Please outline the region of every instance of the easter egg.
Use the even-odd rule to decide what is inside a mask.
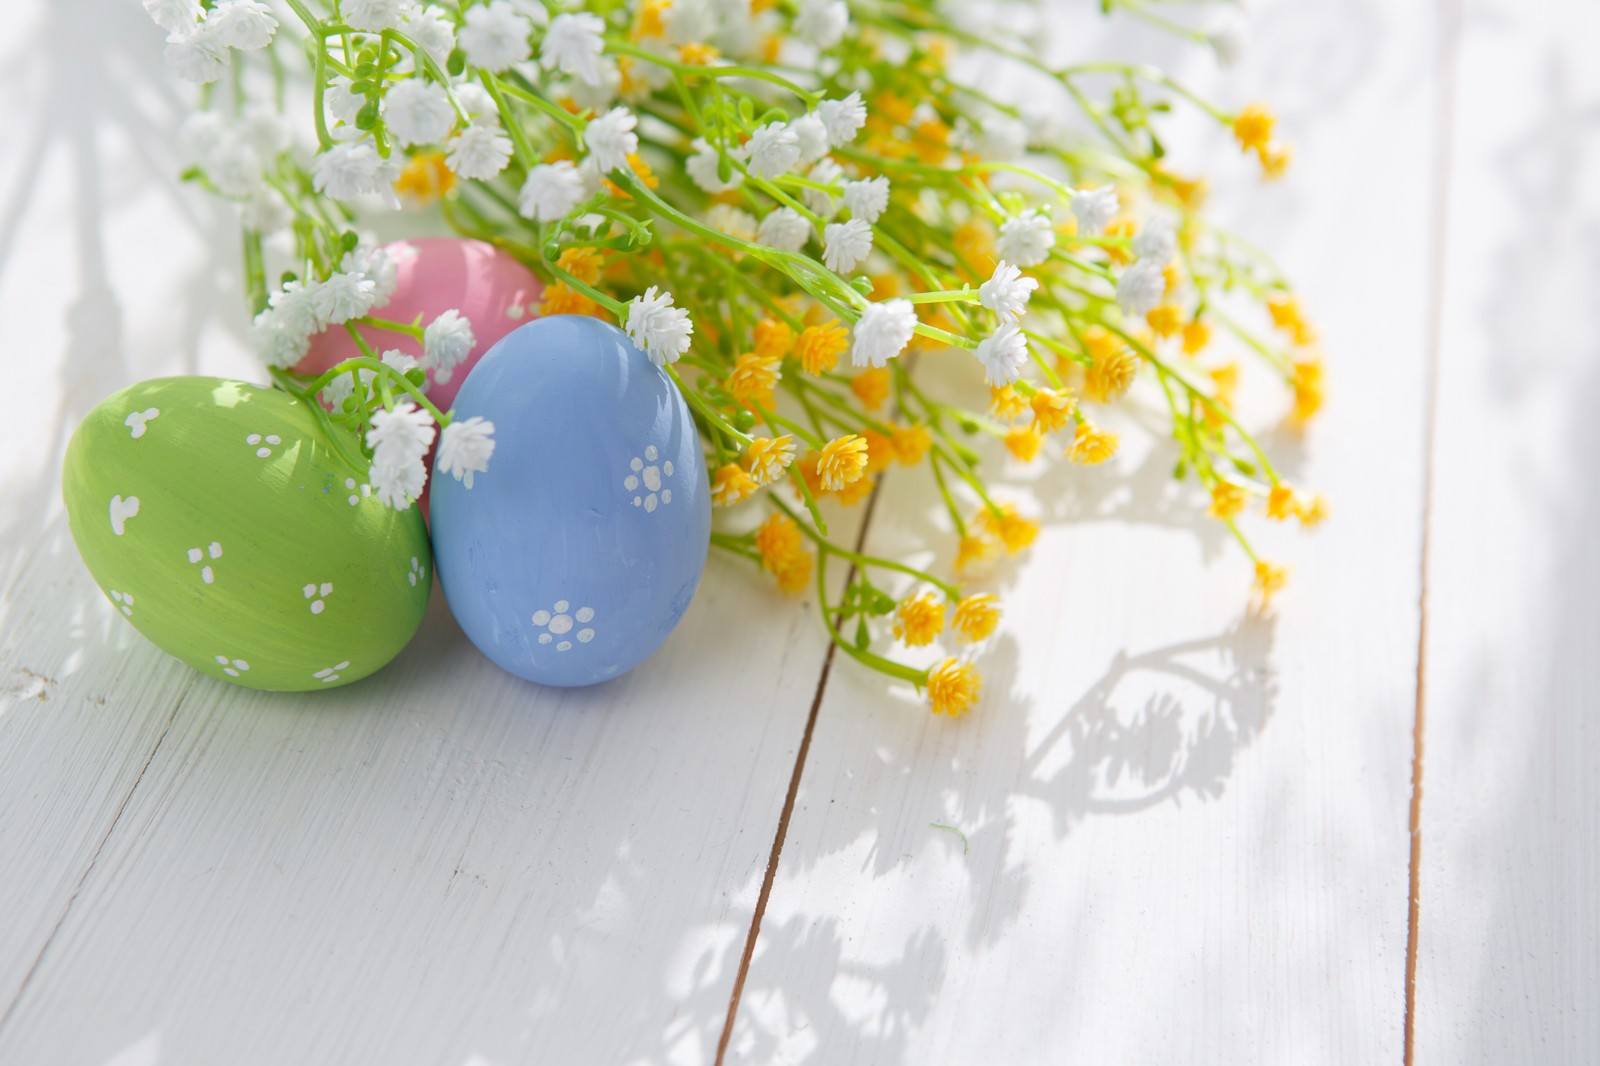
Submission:
[[[480,416],[494,423],[496,447],[487,472],[476,474],[471,487],[436,471],[431,531],[440,580],[452,611],[470,640],[493,661],[515,675],[548,685],[578,687],[621,675],[648,657],[666,639],[689,605],[705,565],[710,536],[710,497],[701,444],[687,404],[672,380],[614,326],[583,316],[552,316],[521,326],[486,353],[456,396],[455,417]]]
[[[431,586],[427,529],[417,509],[392,510],[370,493],[354,435],[320,422],[311,405],[282,391],[218,378],[182,377],[147,381],[114,394],[91,411],[73,435],[64,462],[63,491],[72,535],[90,573],[121,615],[161,649],[202,672],[247,687],[279,691],[310,690],[347,684],[377,671],[400,652],[420,624]]]

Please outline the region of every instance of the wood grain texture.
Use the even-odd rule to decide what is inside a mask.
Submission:
[[[1592,468],[1600,446],[1594,412],[1600,401],[1600,256],[1600,76],[1588,45],[1600,32],[1600,11],[1592,5],[1529,5],[1497,1],[1466,4],[1462,13],[1442,328],[1431,557],[1416,1041],[1416,1063],[1592,1063],[1600,1053],[1600,759],[1600,599],[1600,556],[1594,548],[1600,489]]]
[[[1303,546],[1268,535],[1269,554],[1296,563],[1296,579],[1274,620],[1244,614],[1247,565],[1204,523],[1192,494],[1170,488],[1171,451],[1128,457],[1126,486],[1102,471],[1064,470],[1038,487],[1050,525],[1006,586],[1007,622],[984,666],[990,689],[980,710],[952,725],[915,704],[885,706],[875,680],[838,668],[826,694],[728,1058],[747,1063],[1194,1062],[1381,1062],[1401,1059],[1411,712],[1416,675],[1423,443],[1420,428],[1432,277],[1435,24],[1426,6],[1281,4],[1263,12],[1252,47],[1258,63],[1234,79],[1280,104],[1302,154],[1287,186],[1226,196],[1225,211],[1250,232],[1269,235],[1321,324],[1329,356],[1331,407],[1304,459],[1292,437],[1274,439],[1294,475],[1329,491],[1336,516]],[[922,544],[925,528],[904,517],[934,510],[930,496],[898,477],[868,539],[887,552]],[[1353,222],[1383,238],[1381,284],[1367,243],[1350,239]],[[1373,160],[1383,160],[1382,195],[1373,196]]]

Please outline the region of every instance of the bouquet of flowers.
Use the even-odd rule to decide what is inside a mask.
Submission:
[[[403,511],[424,492],[426,453],[440,434],[434,470],[465,486],[491,478],[506,423],[450,411],[440,389],[468,377],[481,346],[515,326],[460,307],[395,314],[406,256],[361,236],[378,211],[437,212],[461,238],[487,246],[526,282],[509,317],[589,316],[622,333],[687,403],[701,487],[716,506],[745,512],[710,528],[709,545],[748,562],[788,594],[815,588],[816,608],[838,648],[866,666],[924,690],[935,714],[961,715],[977,701],[981,680],[970,653],[995,631],[1001,608],[994,594],[974,590],[996,557],[1028,549],[1038,525],[994,493],[976,442],[995,437],[1014,460],[1076,463],[1088,477],[1119,449],[1100,412],[1136,392],[1156,406],[1181,455],[1174,476],[1196,480],[1255,568],[1255,593],[1263,602],[1284,584],[1286,571],[1256,555],[1243,523],[1250,513],[1315,525],[1323,501],[1286,481],[1233,408],[1243,366],[1212,355],[1219,338],[1281,384],[1289,421],[1304,424],[1323,402],[1314,330],[1266,255],[1204,221],[1205,183],[1169,164],[1158,125],[1172,107],[1192,108],[1227,128],[1271,180],[1291,159],[1265,106],[1226,112],[1155,67],[1098,59],[1053,66],[1004,29],[978,23],[965,0],[239,0],[147,0],[175,76],[200,85],[200,106],[181,132],[188,179],[239,205],[252,342],[278,390],[302,402],[330,435],[378,507]],[[897,463],[932,478],[957,548],[930,568],[860,552],[829,531]],[[956,72],[972,54],[1046,78],[1058,97],[1023,110]],[[953,400],[919,379],[916,364],[970,359],[967,394]],[[1228,54],[1233,39],[1177,24],[1141,0],[1104,3]],[[636,457],[624,493],[656,510],[661,469]],[[894,649],[940,642],[963,652],[914,667]],[[436,495],[433,546],[450,590]],[[850,568],[841,595],[828,583],[829,566]],[[573,610],[541,610],[547,631]]]

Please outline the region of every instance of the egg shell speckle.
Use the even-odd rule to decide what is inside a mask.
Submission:
[[[471,489],[438,470],[433,477],[432,532],[440,579],[454,616],[473,643],[499,666],[518,676],[548,685],[575,686],[601,682],[632,669],[661,645],[688,607],[703,571],[709,546],[710,496],[699,436],[687,405],[674,383],[614,326],[583,316],[554,316],[523,325],[486,353],[457,395],[455,417],[480,416],[494,422],[496,447],[487,471],[476,475]]]

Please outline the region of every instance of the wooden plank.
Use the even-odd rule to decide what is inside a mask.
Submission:
[[[933,719],[919,703],[886,707],[877,681],[846,665],[830,679],[730,1044],[729,1062],[1375,1062],[1401,1059],[1408,847],[1407,819],[1420,566],[1423,400],[1433,233],[1436,24],[1421,5],[1387,7],[1382,32],[1312,0],[1279,5],[1257,21],[1252,65],[1235,76],[1255,94],[1282,101],[1301,156],[1285,186],[1264,190],[1227,180],[1218,191],[1233,222],[1270,240],[1320,319],[1329,358],[1331,408],[1305,451],[1283,438],[1293,472],[1330,493],[1335,518],[1303,546],[1267,545],[1297,571],[1275,620],[1248,618],[1242,598],[1249,568],[1167,480],[1172,453],[1127,457],[1128,487],[1110,487],[1106,472],[1067,470],[1039,486],[1051,524],[1006,586],[1007,622],[985,665],[989,694],[977,712],[957,723]],[[869,536],[878,550],[926,543],[930,496],[898,476]],[[1382,241],[1379,285],[1370,240],[1351,238],[1355,226]]]
[[[1592,4],[1530,5],[1501,1],[1470,5],[1462,19],[1446,254],[1452,264],[1444,291],[1429,583],[1416,1043],[1416,1063],[1592,1062],[1600,1051],[1600,796],[1594,769],[1600,764],[1600,662],[1594,654],[1600,639],[1600,562],[1592,543],[1600,502],[1593,466],[1600,444],[1593,412],[1600,401],[1600,321],[1593,310],[1600,272],[1594,249],[1600,218],[1600,79],[1585,43],[1600,33],[1600,12]]]

